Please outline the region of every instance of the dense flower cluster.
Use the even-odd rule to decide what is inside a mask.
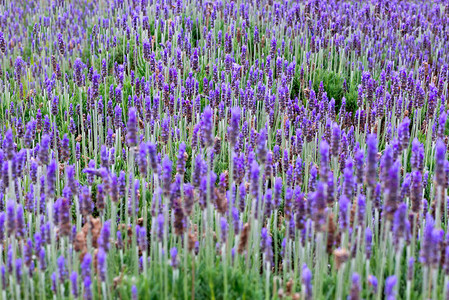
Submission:
[[[1,1],[0,8],[0,289],[2,298],[29,299],[63,298],[104,299],[276,299],[397,299],[449,299],[449,172],[447,127],[449,6],[446,2],[309,0],[297,1],[108,0],[104,1],[20,1]]]

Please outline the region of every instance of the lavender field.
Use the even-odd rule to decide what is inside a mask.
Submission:
[[[449,299],[449,126],[448,121],[449,3],[445,1],[230,0],[0,0],[0,299],[290,299],[294,300],[325,299]]]

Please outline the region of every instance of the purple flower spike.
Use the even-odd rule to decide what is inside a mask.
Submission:
[[[227,240],[228,230],[228,223],[226,218],[224,217],[223,216],[220,220],[221,238],[222,243],[225,244]]]
[[[281,196],[283,185],[282,178],[278,177],[275,179],[274,192],[274,204],[277,209],[280,205],[281,201]]]
[[[15,231],[17,226],[16,221],[15,205],[15,201],[13,200],[9,200],[11,201],[8,201],[6,209],[6,214],[7,230],[8,236],[12,236],[12,235]]]
[[[205,147],[210,147],[213,143],[213,122],[212,117],[213,119],[213,112],[212,110],[208,105],[204,110],[201,121],[202,127],[201,125],[201,129],[202,143],[203,141]]]
[[[372,287],[373,293],[377,293],[378,283],[378,282],[377,278],[373,275],[369,275],[368,278],[368,282],[371,287]]]
[[[129,147],[135,146],[137,143],[137,118],[136,113],[137,115],[136,109],[132,106],[129,110],[128,115],[127,134],[127,142]]]
[[[170,249],[171,265],[175,270],[178,266],[178,261],[177,254],[178,256],[178,251],[176,247],[174,247]]]
[[[107,258],[106,253],[103,248],[99,248],[97,255],[97,266],[100,279],[104,282],[106,279]]]
[[[369,228],[371,227],[367,227],[365,231],[365,235],[366,251],[366,255],[367,259],[370,259],[372,251],[372,244],[373,234],[371,229]]]
[[[332,132],[331,145],[332,155],[336,157],[337,156],[339,155],[339,151],[341,138],[341,131],[339,126],[335,123],[334,123],[332,127]]]
[[[388,277],[385,282],[385,298],[388,300],[392,300],[396,299],[395,290],[394,288],[397,282],[397,280],[396,276],[393,275]]]
[[[84,278],[84,299],[89,300],[93,299],[92,288],[92,282],[90,276],[88,276]]]
[[[377,140],[376,135],[372,134],[369,134],[367,138],[366,145],[367,143],[367,151],[366,174],[366,181],[367,185],[374,189],[376,185],[377,165],[377,154],[378,156],[377,147]]]
[[[259,159],[262,164],[265,164],[266,160],[267,152],[266,144],[267,138],[267,133],[265,128],[262,128],[259,134],[257,148],[257,155]]]
[[[78,291],[78,274],[74,270],[70,276],[71,286],[71,291],[74,298],[77,298],[79,294]]]
[[[181,142],[179,146],[178,156],[177,161],[177,171],[180,175],[184,175],[185,171],[186,157],[187,157],[186,148],[186,144],[183,142]]]
[[[240,119],[241,111],[239,107],[233,107],[231,110],[231,117],[230,126],[228,130],[228,137],[229,143],[231,144],[232,150],[237,142],[237,138],[239,130]]]
[[[329,166],[330,161],[329,156],[330,152],[329,144],[324,140],[322,140],[320,144],[320,153],[321,157],[320,166],[320,177],[323,182],[327,182],[329,171],[330,171]]]
[[[64,282],[66,277],[66,273],[67,273],[65,265],[65,260],[63,256],[62,255],[57,259],[58,273],[58,279],[60,282]]]
[[[132,299],[133,300],[137,300],[138,298],[138,291],[136,286],[134,284],[131,289]]]
[[[170,194],[170,189],[172,178],[172,163],[168,156],[165,156],[163,161],[162,164],[162,172],[163,170],[162,177],[162,183],[164,194],[164,196],[169,196]]]
[[[309,299],[313,299],[313,296],[312,291],[313,293],[312,284],[312,274],[306,264],[304,264],[304,266],[302,268],[302,282],[304,289],[304,299],[311,300]]]
[[[355,272],[352,276],[352,283],[349,297],[348,298],[348,299],[353,300],[359,300],[360,298],[361,287],[360,284],[360,275],[356,273]]]
[[[55,193],[56,173],[56,161],[54,160],[52,160],[49,165],[48,167],[47,174],[47,186],[46,195],[51,198],[53,198],[55,197]]]
[[[436,143],[435,152],[435,170],[434,168],[435,176],[435,183],[439,186],[446,186],[447,184],[445,169],[445,164],[446,158],[445,160],[446,152],[446,146],[442,140],[438,139]]]
[[[410,139],[410,119],[407,117],[405,117],[403,121],[399,126],[398,131],[398,136],[400,144],[400,149],[402,150],[406,150],[408,147]]]

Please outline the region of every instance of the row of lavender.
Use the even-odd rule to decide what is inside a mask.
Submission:
[[[2,298],[29,299],[63,298],[104,299],[242,298],[259,299],[362,299],[449,299],[449,221],[447,137],[449,6],[443,2],[425,3],[377,0],[364,3],[335,1],[205,1],[199,0],[83,1],[22,1],[2,1],[0,8],[1,93],[0,98],[1,147],[0,154],[0,286]]]

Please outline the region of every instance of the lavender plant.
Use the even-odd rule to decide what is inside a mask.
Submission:
[[[445,1],[292,1],[112,0],[90,1],[0,1],[0,299],[449,299],[449,172],[447,127],[449,6]]]

